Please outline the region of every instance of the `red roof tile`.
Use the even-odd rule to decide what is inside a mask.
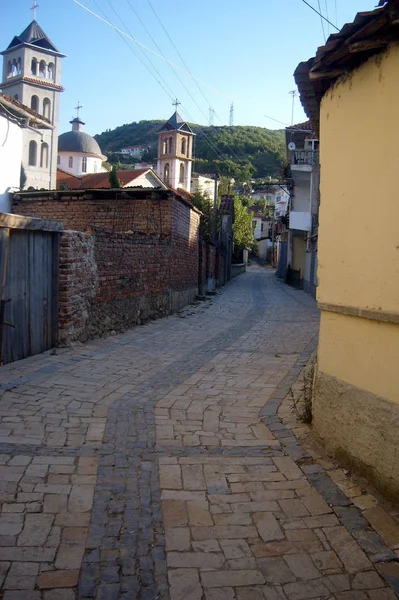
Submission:
[[[36,118],[36,119],[40,119],[42,121],[51,125],[51,121],[42,115],[41,115],[27,106],[23,104],[14,98],[8,95],[1,93],[0,94],[0,98],[2,98],[16,107],[16,109],[20,109]]]
[[[62,183],[68,186],[69,189],[83,189],[81,188],[91,189],[110,188],[109,176],[110,172],[95,173],[89,174],[79,177],[68,174],[58,169],[57,172],[57,187],[59,187]],[[139,169],[127,171],[118,171],[117,176],[123,188],[151,169],[145,168],[143,169]]]

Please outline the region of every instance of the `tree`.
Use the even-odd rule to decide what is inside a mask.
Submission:
[[[121,188],[121,184],[118,178],[117,174],[117,170],[115,164],[109,174],[109,179],[110,187],[113,188]]]
[[[254,230],[252,224],[253,213],[247,213],[247,208],[243,205],[239,196],[234,197],[234,212],[233,235],[235,250],[252,249],[256,248],[256,242],[254,236]]]
[[[200,228],[199,226],[200,235],[205,242],[211,242],[213,238],[214,217],[213,204],[212,200],[208,197],[198,192],[193,195],[192,201],[195,207],[199,209],[203,213],[200,220]]]
[[[25,169],[21,163],[20,178],[20,190],[23,190],[24,186],[25,187],[27,179],[27,177]]]

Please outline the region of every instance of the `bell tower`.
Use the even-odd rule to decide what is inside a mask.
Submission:
[[[190,192],[191,188],[191,177],[193,157],[193,141],[195,135],[188,124],[181,118],[177,111],[178,101],[174,103],[176,108],[175,112],[159,131],[158,138],[157,174],[165,184],[176,190],[180,188]]]
[[[19,36],[15,36],[7,48],[2,52],[3,58],[3,74],[0,86],[4,94],[12,97],[46,118],[54,128],[47,130],[34,130],[25,128],[23,134],[23,164],[27,178],[26,188],[32,187],[36,189],[56,189],[58,127],[60,94],[63,90],[61,83],[61,62],[65,55],[60,53],[34,19],[30,24]],[[33,7],[35,17],[37,5],[35,0]]]

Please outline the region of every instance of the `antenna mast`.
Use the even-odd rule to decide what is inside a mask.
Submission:
[[[294,113],[295,99],[297,96],[298,95],[296,90],[293,90],[288,93],[292,95],[292,110],[291,127],[294,123]]]
[[[214,120],[215,110],[211,107],[209,107],[209,126],[213,126],[214,124]]]
[[[229,123],[230,126],[234,126],[234,103],[232,102],[230,106],[230,110]]]

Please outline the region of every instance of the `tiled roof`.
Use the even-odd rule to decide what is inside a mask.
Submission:
[[[310,120],[308,120],[308,121],[290,126],[286,127],[286,130],[293,130],[312,131],[313,129],[312,124]]]
[[[111,174],[108,172],[87,174],[81,177],[77,177],[66,173],[58,169],[57,172],[57,188],[62,183],[67,185],[69,189],[93,189],[110,188],[109,175]],[[146,168],[127,171],[118,171],[117,175],[122,187],[127,186],[141,176],[147,173],[150,169]]]
[[[45,123],[51,125],[51,121],[42,115],[41,115],[27,106],[23,104],[14,98],[5,94],[0,93],[0,104],[2,99],[6,102],[2,103],[7,105],[11,104],[15,111],[26,117],[27,116],[32,116],[35,120],[44,122]]]
[[[315,57],[299,64],[294,74],[295,80],[300,92],[301,101],[306,112],[312,121],[317,132],[319,119],[319,108],[322,97],[338,78],[352,71],[366,61],[373,55],[385,50],[390,43],[399,40],[399,0],[388,0],[384,2],[380,2],[379,7],[371,11],[358,13],[353,22],[344,25],[338,33],[330,35],[325,45],[318,48]]]
[[[226,196],[222,196],[220,205],[219,210],[221,213],[226,214],[234,214],[234,196],[228,195],[224,195]]]

